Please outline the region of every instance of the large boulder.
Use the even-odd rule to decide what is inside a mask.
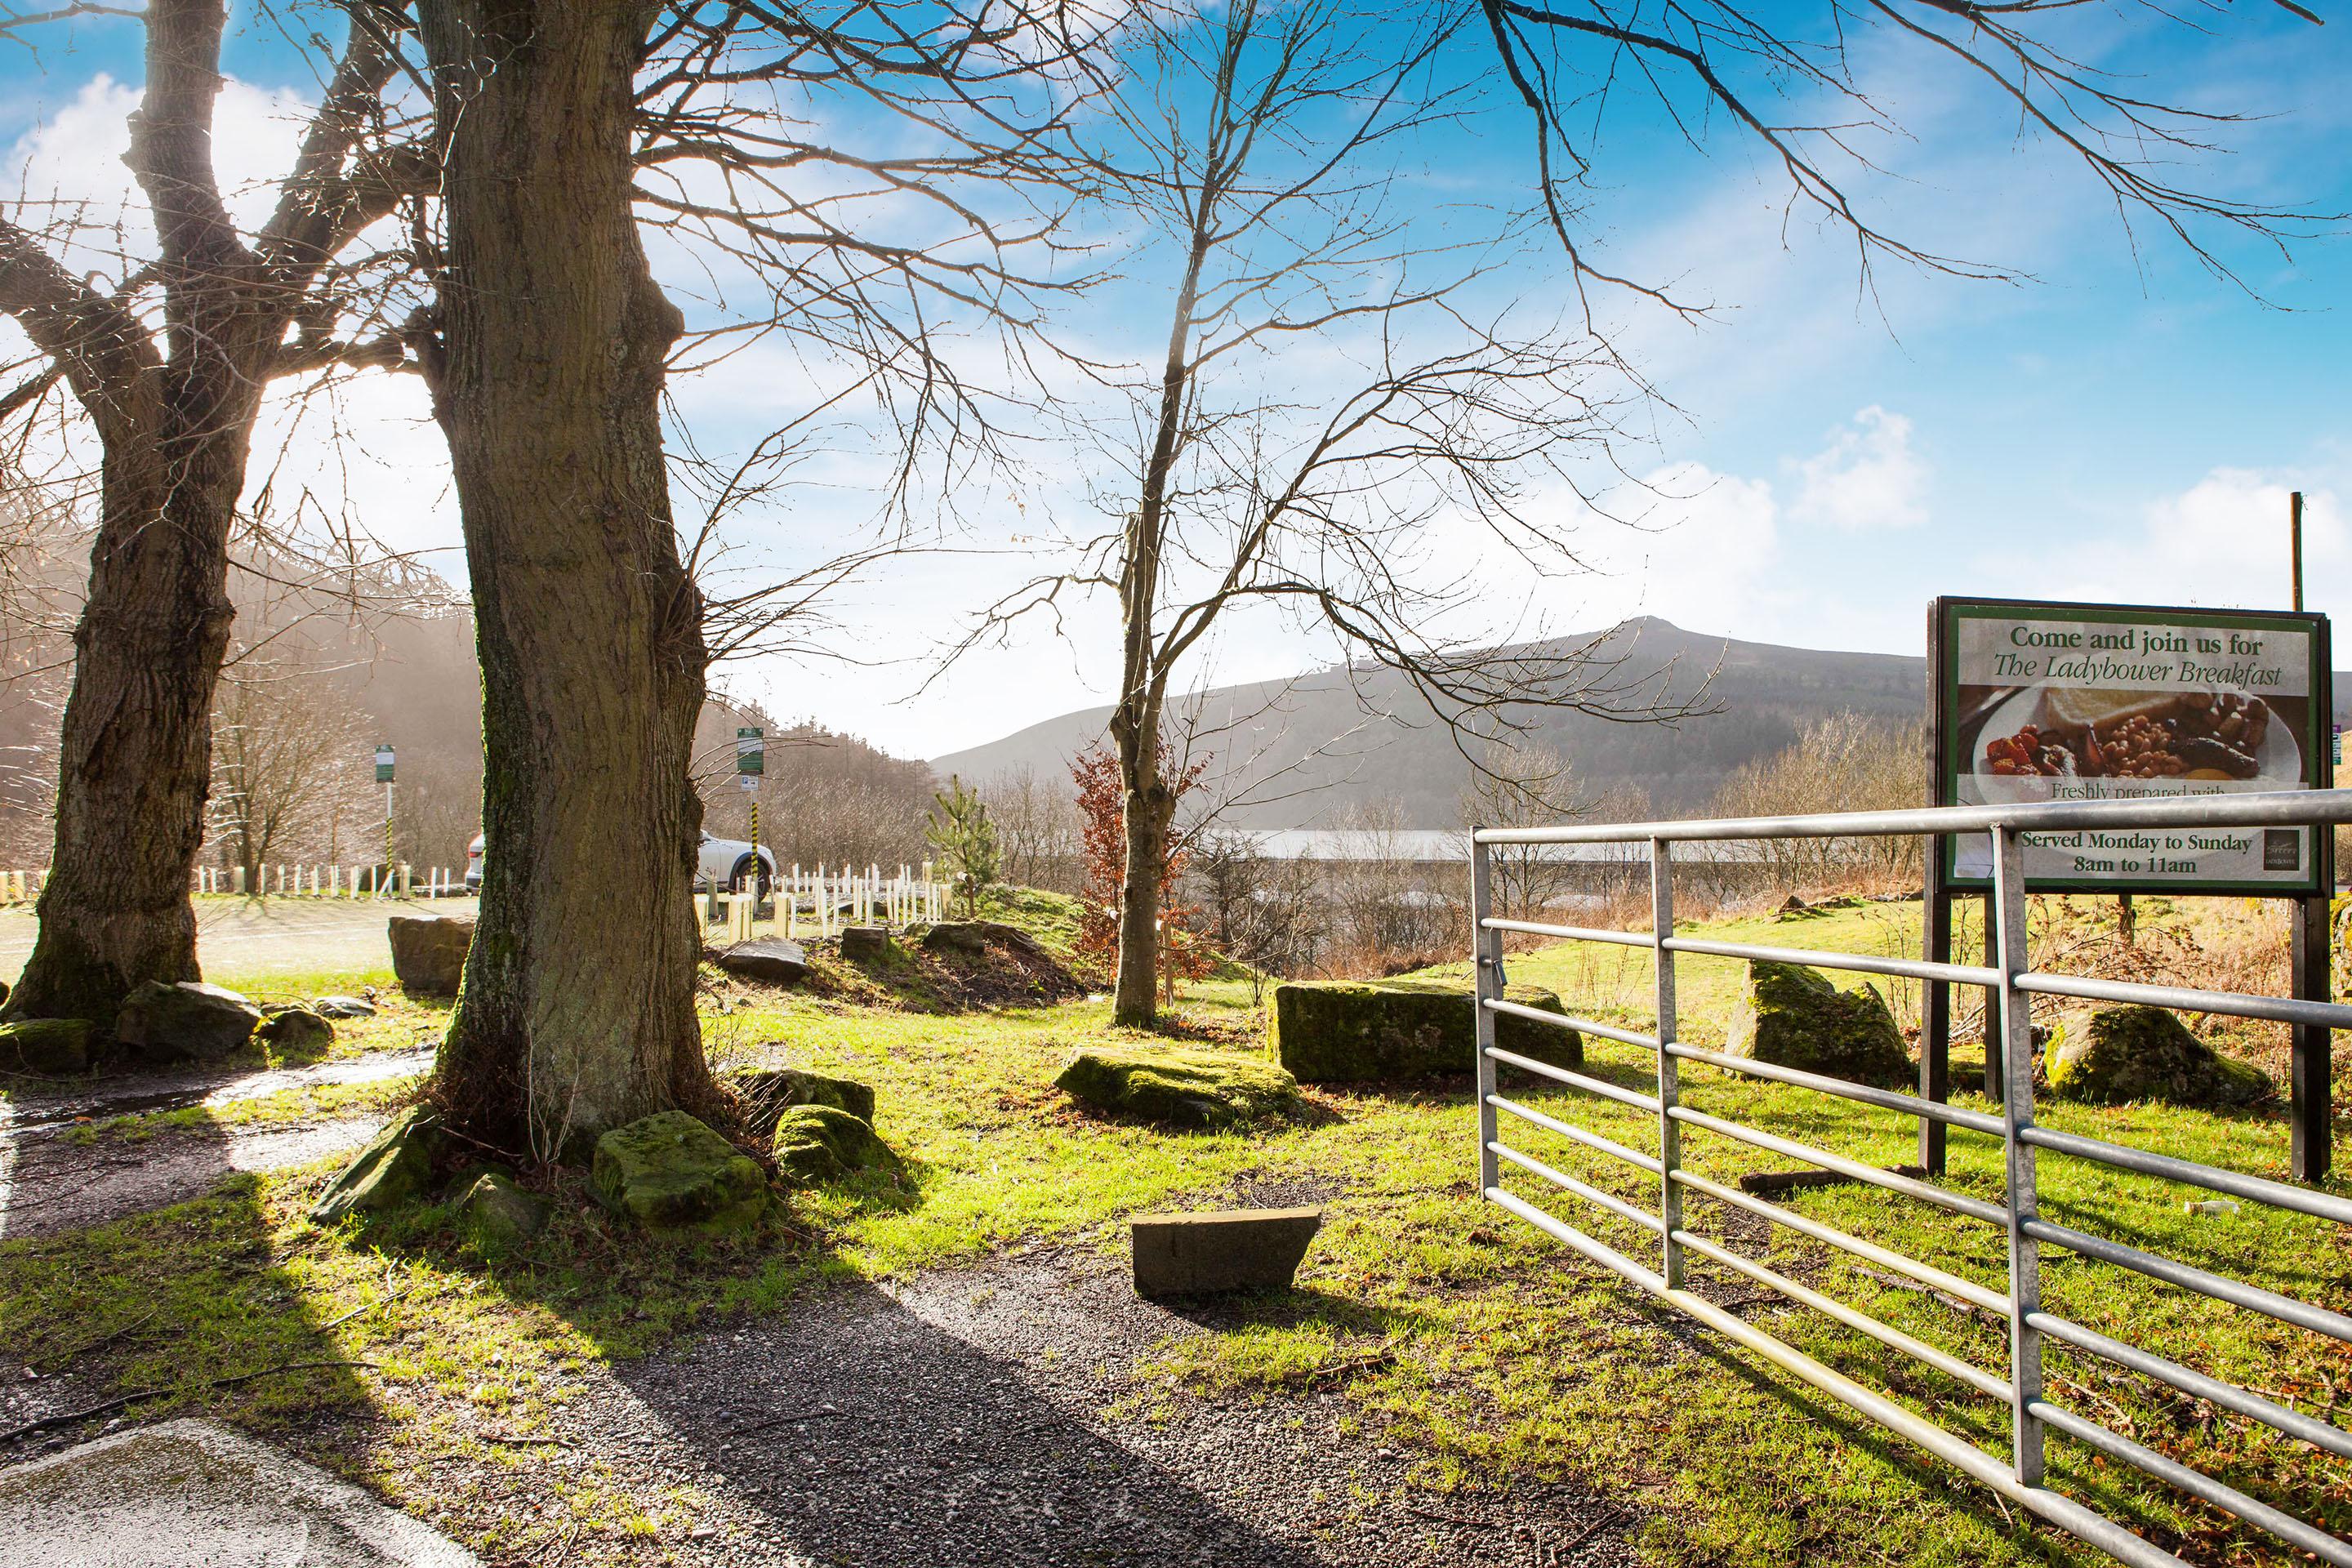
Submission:
[[[768,938],[737,943],[712,955],[713,961],[721,970],[736,977],[767,984],[790,985],[798,984],[808,973],[808,962],[800,942],[782,938]]]
[[[1876,1087],[1904,1088],[1916,1077],[1902,1035],[1884,997],[1871,985],[1843,992],[1821,972],[1797,964],[1752,961],[1732,1019],[1727,1054]]]
[[[1284,983],[1274,989],[1268,1052],[1301,1082],[1370,1082],[1472,1071],[1475,1066],[1476,1016],[1473,993],[1465,983],[1402,978],[1384,980]],[[1581,1036],[1574,1030],[1506,1014],[1496,1016],[1497,1047],[1550,1065],[1573,1068],[1583,1060]],[[1533,985],[1508,986],[1505,999],[1548,1013],[1565,1015],[1557,994]]]
[[[2057,1098],[2103,1104],[2149,1100],[2192,1107],[2242,1105],[2267,1097],[2274,1087],[2263,1070],[2219,1053],[2167,1008],[2137,1005],[2110,1005],[2071,1013],[2063,1019],[2045,1047],[2043,1065],[2050,1090]]]
[[[785,1109],[778,1119],[772,1146],[780,1170],[796,1184],[814,1185],[835,1181],[858,1171],[875,1169],[896,1173],[904,1163],[879,1137],[866,1120],[832,1105],[803,1104]]]
[[[1054,1080],[1056,1086],[1076,1100],[1095,1109],[1181,1127],[1222,1128],[1256,1121],[1291,1110],[1298,1101],[1297,1080],[1291,1072],[1249,1055],[1158,1047],[1122,1047],[1104,1045],[1076,1051]]]
[[[430,1107],[415,1106],[404,1110],[388,1121],[332,1181],[310,1211],[313,1222],[331,1225],[354,1214],[389,1210],[418,1200],[430,1185],[436,1163],[447,1145],[447,1136]]]
[[[768,1204],[768,1184],[759,1165],[709,1126],[685,1112],[670,1110],[604,1133],[597,1141],[591,1169],[590,1192],[609,1209],[635,1219],[649,1230],[717,1233],[746,1229],[757,1221]]]
[[[88,1069],[93,1025],[84,1019],[32,1019],[0,1026],[0,1070],[57,1076],[79,1074]]]
[[[751,1125],[762,1131],[772,1131],[782,1113],[792,1107],[808,1105],[834,1107],[870,1124],[876,1112],[876,1094],[871,1085],[802,1068],[778,1068],[741,1072],[732,1079],[736,1089],[751,1108]]]
[[[840,937],[840,952],[844,961],[863,965],[870,965],[886,962],[893,949],[888,930],[883,926],[851,925],[843,928]]]
[[[394,915],[387,921],[394,973],[404,990],[415,994],[456,995],[476,924],[473,917]]]
[[[456,1206],[460,1226],[479,1252],[494,1257],[524,1245],[545,1226],[551,1211],[547,1201],[523,1189],[509,1173],[492,1170],[477,1176],[457,1200]]]
[[[275,1056],[285,1058],[311,1058],[324,1052],[334,1041],[334,1028],[327,1017],[310,1009],[298,1006],[274,1010],[258,1027],[257,1036]]]
[[[124,1002],[114,1023],[116,1043],[150,1060],[192,1059],[208,1062],[223,1058],[247,1045],[264,1018],[260,1010],[245,996],[222,987],[194,982],[169,984],[151,980],[137,987]]]

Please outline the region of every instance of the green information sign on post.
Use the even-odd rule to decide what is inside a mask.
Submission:
[[[395,753],[394,750],[389,743],[379,743],[374,752],[374,781],[379,784],[391,784],[394,780]]]
[[[748,777],[760,777],[764,773],[764,747],[763,730],[754,727],[738,727],[736,742],[737,773]]]

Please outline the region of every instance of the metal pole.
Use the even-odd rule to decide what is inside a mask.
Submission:
[[[2007,1083],[2003,1100],[2010,1261],[2013,1470],[2021,1484],[2039,1487],[2043,1478],[2043,1426],[2031,1408],[2042,1399],[2042,1333],[2028,1321],[2040,1311],[2038,1243],[2026,1227],[2038,1220],[2035,1146],[2021,1135],[2033,1125],[2030,996],[2016,986],[2017,977],[2028,969],[2028,910],[2021,835],[2006,827],[1995,833],[1995,905],[1999,918],[1998,966],[2001,973],[2000,1018]]]
[[[383,888],[394,862],[394,784],[387,781],[384,827],[384,860],[385,871],[377,877],[377,891],[379,898],[383,896]]]
[[[2293,491],[2289,496],[2292,586],[2292,608],[2299,613],[2304,607],[2303,526],[2304,497],[2301,491]]]
[[[1491,1099],[1497,1091],[1496,1063],[1488,1053],[1496,1045],[1496,1016],[1486,1004],[1502,998],[1507,983],[1502,965],[1502,933],[1487,930],[1484,922],[1492,915],[1492,880],[1488,847],[1477,841],[1474,828],[1470,851],[1472,940],[1474,970],[1475,1064],[1480,1191],[1482,1194],[1499,1186],[1498,1160],[1492,1148],[1499,1136],[1496,1113]]]
[[[759,794],[756,785],[751,793],[750,809],[750,838],[751,860],[751,888],[753,918],[757,918],[760,894],[762,883],[761,868],[759,853]]]
[[[1674,934],[1671,842],[1654,837],[1650,842],[1653,928],[1659,944],[1654,952],[1656,1034],[1658,1039],[1656,1092],[1658,1101],[1662,1192],[1661,1216],[1664,1222],[1662,1274],[1669,1289],[1680,1289],[1684,1281],[1682,1248],[1675,1235],[1682,1228],[1681,1189],[1675,1179],[1679,1166],[1679,1125],[1672,1114],[1677,1101],[1678,1060],[1666,1047],[1675,1040],[1676,1026],[1675,955],[1664,945]]]

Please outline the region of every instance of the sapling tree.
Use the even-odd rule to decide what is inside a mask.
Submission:
[[[946,870],[964,903],[967,918],[977,918],[982,895],[999,879],[1001,861],[997,827],[982,795],[951,775],[948,791],[935,793],[933,808],[925,828],[925,838]]]

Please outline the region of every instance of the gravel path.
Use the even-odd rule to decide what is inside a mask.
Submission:
[[[382,1118],[326,1118],[293,1125],[218,1122],[198,1129],[161,1131],[135,1142],[103,1137],[84,1142],[67,1136],[79,1120],[194,1106],[220,1106],[296,1088],[370,1081],[425,1071],[434,1058],[430,1048],[367,1054],[304,1067],[246,1071],[226,1077],[194,1068],[89,1082],[18,1085],[12,1100],[0,1102],[0,1238],[37,1236],[96,1224],[202,1195],[231,1172],[277,1169],[352,1149],[365,1142]]]
[[[562,1436],[651,1484],[691,1482],[718,1500],[694,1541],[666,1542],[681,1563],[861,1568],[1105,1564],[1281,1568],[1416,1564],[1609,1565],[1627,1563],[1633,1516],[1570,1487],[1520,1485],[1507,1493],[1433,1494],[1408,1481],[1413,1456],[1339,1429],[1349,1405],[1332,1390],[1202,1401],[1181,1395],[1172,1419],[1110,1418],[1104,1406],[1135,1391],[1131,1372],[1157,1342],[1215,1327],[1213,1311],[1185,1316],[1134,1298],[1120,1264],[1092,1254],[1038,1254],[975,1269],[927,1275],[900,1289],[836,1286],[796,1309],[598,1378],[562,1417]]]

